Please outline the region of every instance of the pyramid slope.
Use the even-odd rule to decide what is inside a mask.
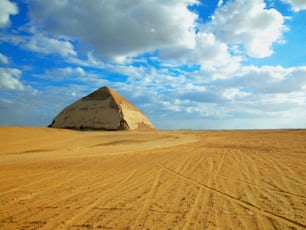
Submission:
[[[154,129],[154,127],[147,117],[136,107],[123,97],[108,87],[103,87],[99,89],[68,106],[57,115],[49,126],[55,128],[65,128],[83,130],[147,130]]]

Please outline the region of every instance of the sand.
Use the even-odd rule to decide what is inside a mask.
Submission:
[[[0,229],[306,229],[306,130],[241,131],[161,131],[139,132],[124,131],[116,132],[82,132],[45,128],[0,127]]]

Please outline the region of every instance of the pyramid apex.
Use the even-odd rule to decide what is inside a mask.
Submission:
[[[106,89],[110,89],[110,87],[106,86],[101,87],[99,90]]]
[[[113,93],[111,92],[115,92],[112,88],[107,86],[104,86],[100,88],[93,92],[93,93],[96,92],[100,91],[107,92],[111,94]]]

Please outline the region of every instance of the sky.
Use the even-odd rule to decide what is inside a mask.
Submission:
[[[38,0],[0,0],[0,126],[47,126],[57,114],[68,105],[100,87],[109,86],[142,110],[158,129],[261,129],[306,128],[306,0],[128,0],[56,0],[52,1]]]

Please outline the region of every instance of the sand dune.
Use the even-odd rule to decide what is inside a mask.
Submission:
[[[229,229],[306,229],[306,131],[174,131],[126,132],[81,132],[43,128],[0,127],[0,229],[7,229]]]

